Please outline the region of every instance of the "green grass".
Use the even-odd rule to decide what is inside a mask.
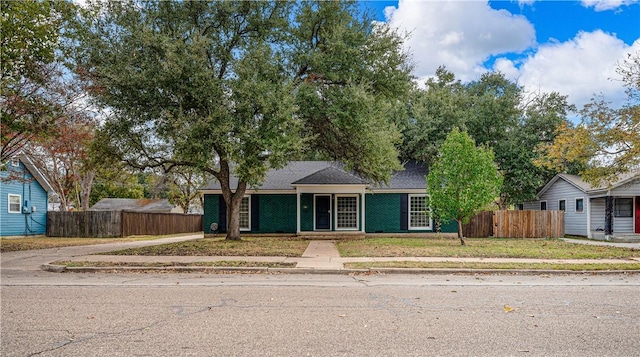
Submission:
[[[299,257],[303,254],[310,241],[296,238],[283,238],[257,237],[255,238],[244,238],[239,241],[228,241],[222,238],[208,238],[176,243],[167,244],[101,253],[104,255],[130,255],[153,256],[272,256]]]
[[[394,268],[441,269],[493,269],[504,270],[521,269],[544,270],[592,271],[640,270],[640,263],[627,263],[605,264],[598,263],[594,264],[567,264],[545,263],[494,263],[472,262],[420,262],[398,261],[396,262],[359,262],[345,263],[344,267],[348,269]]]
[[[181,236],[185,234],[177,235],[151,236],[136,236],[119,238],[85,238],[63,237],[40,237],[18,238],[4,238],[0,239],[0,252],[6,252],[39,249],[58,248],[62,247],[100,244],[152,240],[176,236]]]
[[[342,257],[470,257],[493,258],[530,258],[553,259],[622,259],[634,257],[640,257],[640,250],[603,246],[597,246],[568,243],[558,239],[466,238],[466,246],[461,246],[459,239],[445,238],[372,238],[359,240],[341,241],[336,244]]]
[[[184,267],[188,266],[199,267],[248,267],[252,268],[256,267],[275,268],[294,268],[297,263],[273,262],[259,262],[237,261],[198,262],[183,263],[177,262],[120,262],[98,261],[57,261],[50,264],[71,267],[140,267],[144,268],[151,267]]]

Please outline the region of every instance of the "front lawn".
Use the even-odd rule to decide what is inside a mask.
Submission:
[[[96,238],[52,237],[40,237],[18,238],[4,238],[0,239],[0,252],[6,252],[39,249],[58,248],[63,247],[89,245],[112,243],[128,242],[150,240],[170,237],[172,236],[133,236],[135,237],[113,238]]]
[[[524,239],[502,238],[465,238],[466,245],[461,247],[459,239],[447,238],[370,238],[369,239],[342,241],[336,243],[342,257],[470,257],[493,258],[530,258],[553,259],[622,259],[634,257],[640,257],[640,250],[603,246],[597,246],[568,243],[558,239]]]
[[[255,238],[244,238],[239,241],[228,241],[223,238],[208,238],[182,242],[138,248],[102,253],[104,255],[131,255],[154,256],[272,256],[299,257],[303,254],[310,241],[296,238],[283,238],[257,237]]]

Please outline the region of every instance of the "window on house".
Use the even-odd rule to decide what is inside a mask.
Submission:
[[[566,200],[559,200],[559,210],[564,211],[566,211]]]
[[[409,195],[409,229],[431,229],[431,221],[425,195]]]
[[[579,213],[583,212],[584,208],[583,206],[584,202],[583,198],[580,198],[576,199],[576,207],[575,211]]]
[[[21,213],[21,196],[19,195],[9,194],[8,197],[8,212],[11,213]]]
[[[19,159],[16,157],[14,157],[10,159],[11,166],[18,167],[19,165]]]
[[[337,196],[336,199],[337,212],[336,223],[337,221],[336,229],[358,229],[358,201],[356,196]]]
[[[545,201],[541,201],[540,204],[540,210],[547,210],[547,202]]]
[[[616,198],[614,205],[614,217],[633,217],[633,198]]]
[[[239,216],[240,216],[239,221],[239,225],[241,230],[250,230],[250,197],[248,196],[244,196],[246,197],[243,197],[240,205]]]
[[[522,203],[518,204],[517,205],[517,210],[521,210],[520,211],[524,210],[524,204]]]

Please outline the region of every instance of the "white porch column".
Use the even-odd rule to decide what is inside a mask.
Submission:
[[[297,203],[296,208],[297,206],[296,214],[297,222],[296,233],[299,234],[301,233],[301,212],[300,214],[301,208],[301,203],[300,205],[301,199],[300,192],[298,188],[296,186],[296,193]]]
[[[361,229],[362,232],[366,232],[365,227],[366,218],[365,209],[365,203],[366,189],[363,189],[362,193],[361,206],[361,212],[362,212],[361,216],[362,220]]]

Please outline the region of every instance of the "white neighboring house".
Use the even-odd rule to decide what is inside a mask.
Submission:
[[[621,176],[619,180],[606,187],[594,187],[582,180],[579,176],[566,174],[559,174],[555,176],[539,191],[536,201],[522,203],[521,209],[532,210],[565,210],[565,233],[569,235],[577,235],[595,239],[605,239],[618,238],[625,239],[625,237],[640,238],[640,169]],[[609,213],[607,216],[607,205]]]

